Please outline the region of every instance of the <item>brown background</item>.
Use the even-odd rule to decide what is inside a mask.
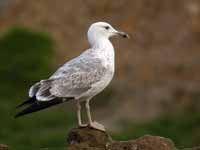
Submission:
[[[21,25],[39,31],[46,31],[51,33],[56,43],[56,54],[53,66],[56,68],[71,58],[79,55],[82,51],[88,47],[86,32],[90,24],[97,21],[106,21],[112,24],[116,28],[128,32],[131,36],[131,40],[125,40],[116,38],[112,40],[116,51],[116,73],[113,82],[107,90],[112,93],[112,97],[108,100],[104,100],[104,109],[97,109],[95,114],[101,116],[105,123],[109,124],[111,120],[129,119],[140,120],[146,120],[166,112],[180,112],[194,110],[199,110],[200,101],[195,97],[200,97],[200,1],[196,0],[125,0],[121,1],[109,0],[94,1],[94,0],[33,0],[19,0],[11,1],[7,4],[2,4],[6,0],[2,0],[0,20],[0,31],[4,31],[14,25]],[[104,114],[110,113],[107,118]]]

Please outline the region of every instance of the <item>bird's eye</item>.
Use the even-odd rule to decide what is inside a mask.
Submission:
[[[109,26],[105,26],[105,29],[108,30],[111,28]]]

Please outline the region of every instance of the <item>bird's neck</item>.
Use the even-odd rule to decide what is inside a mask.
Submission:
[[[109,39],[107,38],[100,38],[97,40],[93,40],[95,41],[90,42],[91,47],[94,49],[100,49],[98,50],[105,49],[114,50],[113,46]]]
[[[105,66],[110,68],[114,73],[114,64],[115,54],[114,49],[112,44],[109,40],[109,39],[104,38],[100,38],[96,41],[95,41],[93,45],[91,44],[92,49],[90,50],[95,51],[96,56],[101,58],[102,60],[106,60],[104,61],[103,62]]]

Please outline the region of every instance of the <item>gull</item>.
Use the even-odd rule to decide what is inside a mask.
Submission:
[[[47,79],[42,80],[36,83],[30,87],[29,92],[29,99],[25,101],[21,104],[16,107],[28,106],[22,110],[15,115],[15,118],[35,112],[64,102],[73,101],[75,102],[77,109],[77,113],[78,123],[79,127],[84,127],[88,126],[99,130],[106,131],[103,125],[92,120],[90,109],[90,100],[102,91],[108,86],[111,81],[113,77],[115,68],[114,63],[115,54],[113,46],[109,39],[114,36],[120,36],[125,38],[129,37],[127,33],[118,31],[112,27],[109,23],[103,22],[96,22],[91,25],[88,30],[87,35],[89,43],[91,47],[85,51],[77,57],[67,62],[62,66],[51,76]],[[81,102],[85,102],[86,113],[88,120],[88,124],[83,124],[81,117]]]

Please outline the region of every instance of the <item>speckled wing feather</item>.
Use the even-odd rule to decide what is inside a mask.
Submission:
[[[51,94],[56,96],[57,97],[78,97],[88,91],[93,85],[94,84],[101,80],[101,78],[105,75],[106,69],[103,65],[101,59],[95,58],[95,57],[91,55],[93,53],[90,53],[90,56],[86,55],[77,59],[75,59],[69,62],[59,69],[50,79],[53,79],[50,91]],[[86,57],[90,57],[89,59]]]

